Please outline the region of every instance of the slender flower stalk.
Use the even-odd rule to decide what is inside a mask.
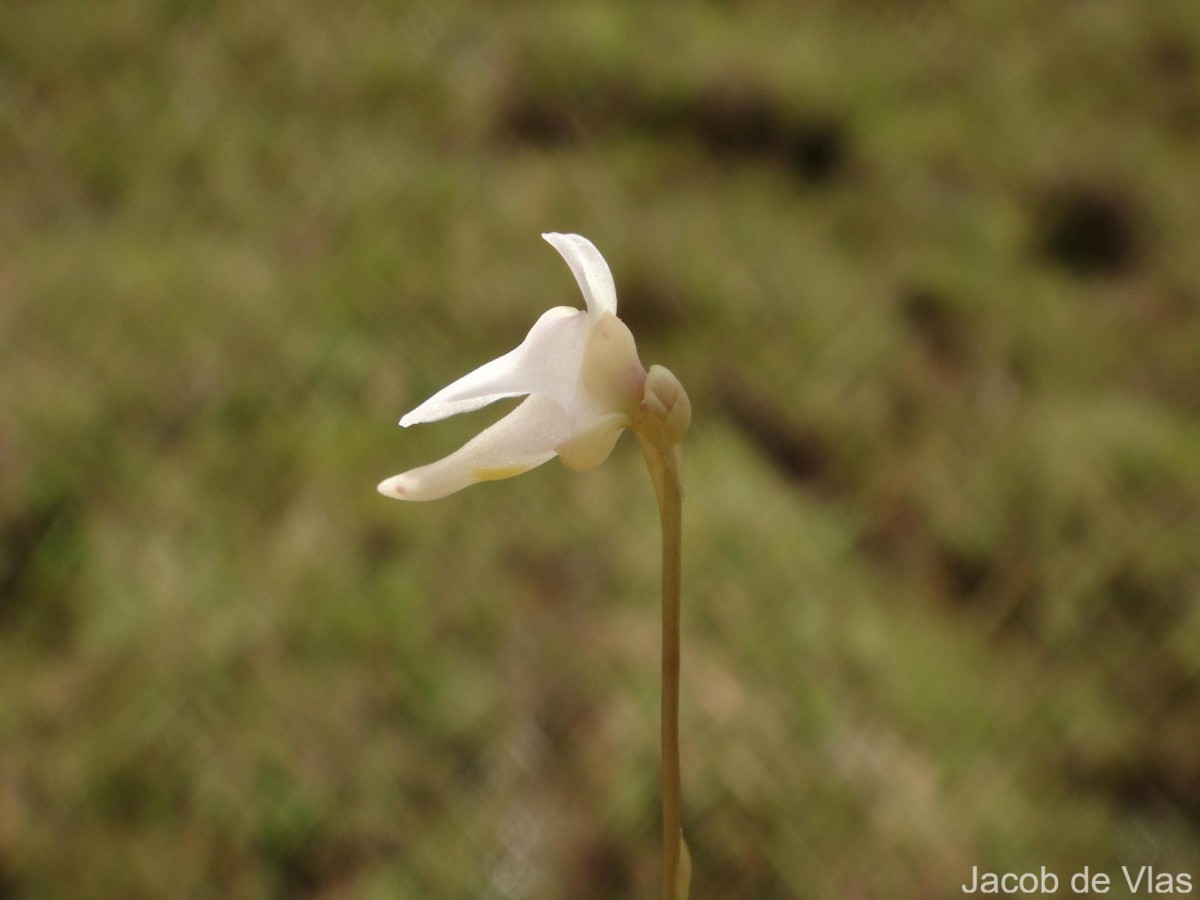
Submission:
[[[645,393],[634,426],[658,498],[662,532],[662,640],[661,731],[663,862],[662,900],[686,900],[690,886],[691,864],[681,825],[681,785],[678,728],[681,648],[680,643],[682,512],[681,442],[691,421],[690,401],[675,376],[663,367],[654,366],[648,374]]]
[[[439,499],[475,483],[512,477],[557,457],[571,469],[586,470],[599,466],[608,456],[624,428],[635,432],[657,494],[663,533],[662,632],[662,710],[663,900],[686,900],[691,866],[681,827],[681,788],[678,733],[680,646],[681,505],[680,446],[691,421],[690,400],[675,376],[661,366],[642,368],[631,332],[616,315],[616,291],[608,265],[591,242],[577,234],[543,234],[568,263],[584,296],[587,310],[556,306],[541,316],[520,346],[446,386],[399,420],[404,427],[478,409],[502,398],[527,395],[514,410],[447,457],[382,481],[377,489],[387,497],[415,501]]]

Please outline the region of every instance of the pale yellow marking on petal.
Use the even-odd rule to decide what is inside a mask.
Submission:
[[[494,468],[474,469],[472,473],[477,480],[482,482],[487,481],[500,480],[512,477],[521,474],[526,471],[528,467],[520,465],[510,465],[512,466]]]

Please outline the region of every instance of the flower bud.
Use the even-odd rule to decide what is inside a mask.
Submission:
[[[691,406],[689,397],[676,376],[668,369],[660,365],[654,365],[647,371],[642,404],[644,409],[659,421],[666,437],[671,443],[680,443],[686,435],[691,419]]]

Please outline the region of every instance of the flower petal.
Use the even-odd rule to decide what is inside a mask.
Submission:
[[[449,416],[478,409],[502,398],[537,392],[550,394],[567,407],[574,399],[586,334],[586,317],[582,311],[571,307],[555,307],[542,315],[519,346],[508,353],[487,363],[444,388],[401,418],[400,425],[404,426],[443,419]]]
[[[607,314],[587,322],[587,333],[578,384],[580,389],[575,405],[576,409],[584,411],[593,409],[632,417],[641,399],[646,375],[639,359],[634,339],[628,327],[615,315]]]
[[[388,479],[378,485],[378,491],[388,497],[419,501],[439,499],[478,482],[512,477],[544,463],[556,455],[556,447],[569,437],[571,429],[568,414],[558,402],[546,394],[534,394],[527,398],[510,413],[476,436],[448,457]]]
[[[567,467],[579,471],[588,471],[597,467],[605,461],[611,453],[622,432],[630,423],[628,417],[618,414],[597,415],[588,419],[584,427],[576,429],[571,436],[557,446],[556,450],[561,462]]]
[[[595,318],[604,313],[616,313],[617,305],[615,286],[609,267],[597,248],[587,239],[577,234],[544,233],[542,237],[558,250],[570,267],[584,296],[590,314]]]

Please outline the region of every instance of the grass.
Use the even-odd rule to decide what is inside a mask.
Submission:
[[[443,383],[516,343],[544,308],[578,301],[570,275],[537,233],[579,230],[605,251],[643,358],[675,370],[693,398],[684,541],[684,811],[697,897],[921,897],[954,894],[972,868],[1109,871],[1121,892],[1121,864],[1200,875],[1200,643],[1200,311],[1198,134],[1200,15],[1187,3],[1056,6],[704,4],[670,12],[628,4],[351,4],[114,3],[95,8],[54,0],[7,10],[0,31],[0,330],[4,335],[0,470],[0,895],[15,897],[652,897],[657,877],[657,539],[654,497],[630,439],[600,471],[580,476],[557,465],[421,507],[387,503],[372,492],[378,479],[448,452],[489,415],[401,432],[394,420]]]

